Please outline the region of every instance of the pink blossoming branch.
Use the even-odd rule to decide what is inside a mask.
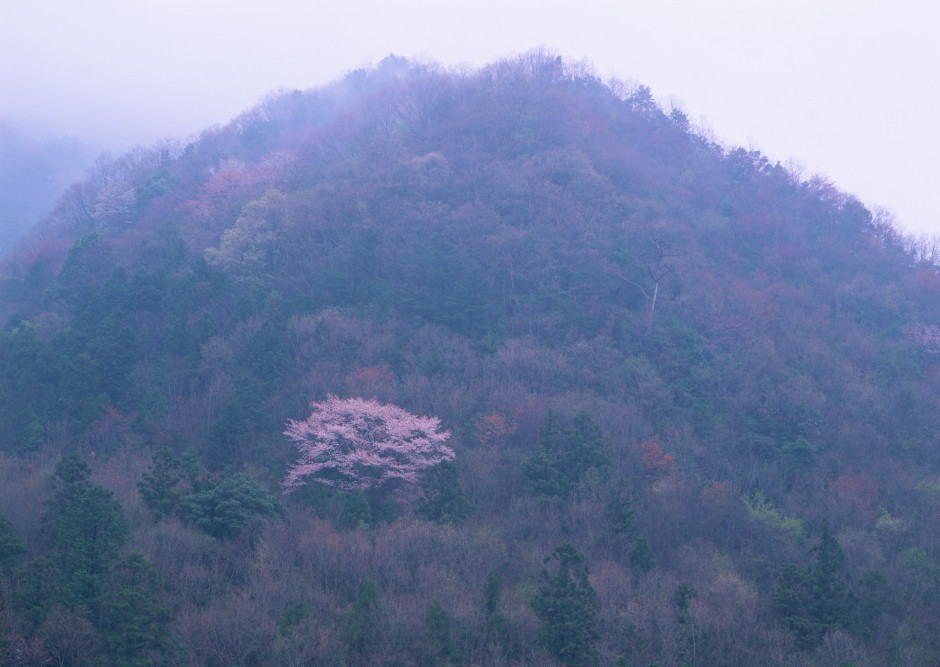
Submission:
[[[286,494],[294,491],[310,479],[344,491],[373,488],[395,479],[414,484],[421,470],[454,458],[455,452],[444,444],[452,434],[448,431],[441,431],[439,418],[416,416],[396,406],[359,398],[342,399],[330,394],[325,401],[311,403],[312,413],[303,421],[289,420],[284,434],[300,452],[300,458],[289,471],[282,484]]]

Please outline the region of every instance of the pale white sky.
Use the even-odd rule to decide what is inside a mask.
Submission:
[[[542,46],[569,58],[590,60],[601,77],[615,76],[649,85],[659,101],[679,100],[693,122],[705,123],[724,142],[759,149],[775,160],[797,159],[811,172],[822,172],[867,204],[887,207],[904,230],[940,234],[940,37],[940,4],[922,0],[629,0],[611,1],[497,0],[312,0],[0,0],[0,116],[59,134],[69,134],[115,152],[170,136],[187,137],[210,125],[225,122],[277,88],[312,88],[393,53],[453,65],[477,65]]]

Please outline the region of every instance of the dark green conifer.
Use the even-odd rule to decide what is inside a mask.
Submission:
[[[73,455],[63,459],[54,473],[60,484],[50,503],[46,517],[52,535],[52,548],[50,554],[58,569],[72,605],[86,605],[92,603],[97,596],[100,583],[118,557],[129,536],[129,529],[120,504],[109,490],[90,482],[90,467],[77,456]]]
[[[130,667],[142,667],[155,664],[170,645],[170,635],[167,625],[167,611],[158,600],[158,576],[156,570],[139,554],[132,554],[116,564],[111,571],[106,591],[100,601],[99,628],[107,646],[107,654],[112,664]]]
[[[240,533],[265,517],[278,513],[277,503],[269,491],[261,484],[245,474],[240,473],[223,477],[218,484],[191,494],[184,498],[185,517],[193,522],[202,530],[212,536],[222,538],[232,537]]]
[[[627,489],[625,479],[619,478],[605,506],[605,514],[608,524],[608,532],[611,538],[617,546],[623,548],[633,540],[637,531],[636,519],[632,499]]]
[[[596,593],[588,581],[588,570],[583,558],[570,543],[564,543],[555,550],[552,558],[557,561],[557,570],[553,573],[543,572],[541,585],[532,603],[533,609],[542,622],[542,639],[551,654],[567,667],[579,667],[592,664],[596,654],[594,645],[599,637],[597,626],[600,606]]]
[[[422,474],[421,487],[423,494],[419,502],[418,511],[423,518],[436,523],[443,524],[459,525],[464,522],[471,512],[471,506],[459,482],[459,472],[454,462],[446,460],[428,469]]]
[[[0,514],[0,574],[8,574],[17,565],[21,558],[26,552],[25,544],[15,533],[12,526],[6,516]]]
[[[463,663],[463,655],[455,645],[452,636],[449,616],[444,608],[438,602],[433,602],[428,608],[425,620],[425,624],[430,642],[430,652],[432,664],[442,667],[452,667]]]
[[[184,475],[183,463],[170,448],[164,447],[153,454],[152,464],[137,485],[145,504],[157,519],[180,514],[181,502],[184,490],[180,485]]]
[[[556,412],[550,410],[539,434],[539,449],[526,461],[525,468],[528,492],[545,499],[557,498],[564,499],[570,495],[590,470],[603,470],[609,466],[609,460],[603,451],[602,432],[586,412],[581,412],[569,421]]]
[[[45,557],[33,559],[23,570],[19,579],[19,584],[13,595],[13,606],[17,610],[19,618],[23,619],[31,630],[36,630],[42,625],[51,609],[56,606],[64,603],[66,595],[61,582],[61,574],[52,559]]]
[[[349,613],[345,617],[341,630],[350,660],[350,664],[363,664],[369,654],[377,643],[379,633],[380,609],[380,601],[378,591],[373,581],[367,581],[362,585]]]
[[[346,494],[339,494],[337,498],[338,511],[336,521],[337,527],[345,529],[359,528],[365,530],[370,530],[373,524],[372,509],[364,493],[360,489]]]
[[[651,546],[645,536],[641,536],[636,541],[633,547],[628,554],[628,558],[630,565],[638,569],[645,571],[653,569],[656,564],[655,556]]]
[[[500,644],[505,638],[508,624],[501,602],[501,582],[499,577],[494,571],[488,575],[484,584],[482,600],[482,608],[487,635],[493,641]]]
[[[818,543],[814,548],[815,562],[807,571],[789,563],[780,573],[773,603],[774,609],[782,625],[793,633],[798,646],[803,649],[810,649],[818,645],[829,630],[836,626],[849,627],[851,622],[851,596],[841,572],[845,562],[845,555],[827,523],[823,526]]]

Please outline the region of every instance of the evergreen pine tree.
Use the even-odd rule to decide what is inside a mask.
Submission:
[[[608,524],[608,532],[613,542],[622,549],[633,540],[637,531],[636,520],[631,497],[627,490],[625,479],[619,478],[605,506],[605,514]]]
[[[421,487],[423,494],[419,502],[418,511],[423,518],[436,523],[443,524],[460,525],[469,516],[471,509],[470,503],[460,486],[458,469],[452,461],[443,461],[437,465],[423,472],[421,482]]]
[[[482,600],[482,608],[486,630],[488,638],[497,643],[501,643],[505,639],[508,623],[501,604],[501,582],[496,573],[492,572],[488,575],[484,584]]]
[[[450,620],[446,611],[437,601],[428,606],[425,622],[430,642],[430,651],[432,659],[432,664],[442,667],[450,667],[462,664],[463,657],[460,651],[454,644],[451,632]]]
[[[133,554],[119,561],[111,570],[107,588],[100,602],[99,627],[106,643],[108,656],[114,664],[129,667],[152,665],[168,647],[170,635],[167,626],[167,612],[158,599],[158,576],[156,570],[139,554]]]
[[[364,664],[368,655],[372,651],[378,640],[380,613],[380,601],[377,588],[372,581],[367,581],[362,585],[349,613],[346,615],[345,622],[342,627],[342,632],[351,664]]]
[[[51,553],[52,558],[59,571],[71,605],[88,605],[94,602],[103,579],[129,537],[129,529],[120,504],[109,490],[90,482],[90,467],[78,457],[74,455],[62,459],[56,470],[55,475],[60,484],[49,505],[46,520],[51,529],[53,543]]]
[[[645,536],[641,536],[636,541],[633,548],[629,551],[628,558],[630,565],[641,570],[646,571],[653,569],[656,565],[655,556],[651,546]]]
[[[841,572],[845,563],[845,554],[832,532],[827,522],[823,527],[818,544],[815,548],[816,560],[809,573],[811,614],[824,631],[837,625],[848,626],[849,593]]]
[[[52,608],[63,603],[66,596],[62,586],[60,573],[54,562],[50,558],[41,557],[33,560],[25,567],[19,579],[19,584],[13,595],[13,606],[17,611],[20,618],[26,621],[31,630],[36,630],[42,625]]]
[[[179,486],[184,476],[183,463],[170,448],[164,447],[153,454],[152,463],[148,471],[144,473],[138,487],[144,502],[156,519],[180,514],[181,500],[185,490]]]
[[[368,531],[373,525],[372,509],[363,491],[358,490],[343,494],[339,494],[336,499],[337,507],[336,525],[338,528],[349,529],[356,528]]]
[[[0,574],[9,574],[26,552],[25,544],[15,533],[12,526],[6,516],[0,514]]]
[[[539,434],[540,447],[525,463],[528,493],[547,499],[555,498],[566,499],[590,470],[603,470],[609,466],[609,461],[603,451],[602,432],[586,412],[581,412],[569,421],[553,410],[549,412]]]
[[[186,496],[183,501],[186,518],[191,520],[202,530],[213,537],[224,538],[236,536],[265,517],[278,513],[277,503],[266,487],[245,474],[239,473],[223,477],[217,484]]]
[[[829,630],[837,626],[849,627],[851,623],[851,597],[841,571],[845,562],[845,555],[827,523],[823,526],[818,543],[814,548],[815,562],[807,571],[792,564],[785,566],[779,576],[778,586],[774,595],[773,606],[781,624],[793,634],[799,647],[805,650],[817,646]]]
[[[542,623],[542,639],[552,655],[567,667],[579,667],[592,664],[596,653],[594,644],[599,637],[597,628],[600,605],[596,593],[588,581],[588,570],[583,558],[570,543],[564,543],[555,550],[553,556],[557,563],[557,569],[555,573],[543,572],[541,585],[532,603],[532,607]]]

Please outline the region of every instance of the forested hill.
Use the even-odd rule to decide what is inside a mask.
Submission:
[[[191,143],[136,150],[95,170],[64,194],[53,214],[6,258],[0,271],[0,511],[1,663],[24,665],[67,654],[66,664],[282,665],[940,665],[940,447],[940,284],[936,248],[910,239],[821,177],[806,179],[753,151],[722,146],[694,131],[681,109],[663,110],[644,86],[601,82],[586,68],[533,52],[474,71],[456,72],[392,57],[321,89],[280,93]],[[374,405],[365,398],[441,420],[453,457],[410,479],[352,484],[312,474],[287,495],[281,486],[300,453],[284,429],[329,404]]]

